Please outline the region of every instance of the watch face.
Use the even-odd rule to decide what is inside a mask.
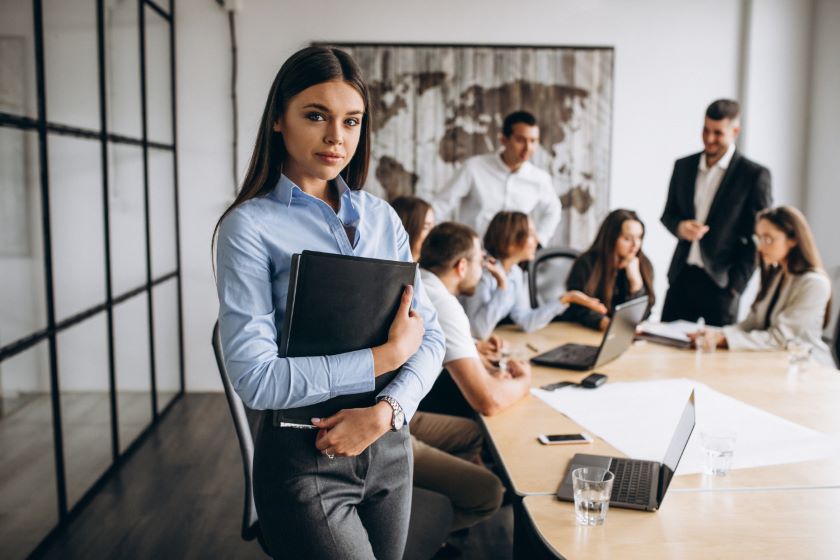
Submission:
[[[404,419],[404,414],[401,410],[394,412],[393,423],[393,428],[396,430],[400,430],[404,423],[405,417]]]

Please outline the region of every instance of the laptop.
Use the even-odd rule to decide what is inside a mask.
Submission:
[[[576,468],[593,466],[606,468],[615,474],[609,507],[654,511],[660,507],[695,425],[695,406],[694,391],[692,391],[662,462],[584,454],[576,454],[572,459],[567,473],[556,494],[558,500],[573,501],[572,472]]]
[[[616,306],[613,316],[599,346],[576,344],[565,344],[531,358],[531,362],[538,365],[552,367],[576,370],[586,370],[599,367],[617,358],[629,348],[634,340],[636,327],[641,321],[648,307],[648,296],[642,296]]]

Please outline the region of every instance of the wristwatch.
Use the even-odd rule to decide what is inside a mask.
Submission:
[[[380,397],[379,400],[387,402],[392,409],[391,427],[391,431],[397,431],[401,429],[405,422],[405,416],[402,408],[396,400],[390,396],[385,395]]]

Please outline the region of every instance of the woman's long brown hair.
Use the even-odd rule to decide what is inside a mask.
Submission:
[[[765,220],[783,233],[787,239],[795,241],[795,245],[790,250],[786,258],[788,272],[795,275],[800,275],[810,271],[824,272],[822,262],[811,230],[804,215],[797,209],[791,206],[784,205],[777,207],[763,210],[757,214],[756,223]],[[770,267],[760,260],[760,288],[755,302],[762,300],[766,297],[775,277],[780,273],[782,267]],[[830,319],[831,298],[829,298],[824,317],[823,328],[827,325]]]
[[[644,237],[645,226],[635,211],[623,209],[616,209],[609,213],[602,223],[592,244],[579,258],[591,257],[593,261],[593,268],[585,288],[586,293],[601,300],[604,304],[611,308],[611,304],[616,280],[619,271],[616,260],[615,253],[616,242],[621,234],[623,224],[627,221],[637,221],[642,227]],[[655,299],[653,284],[653,266],[640,247],[638,254],[641,275],[649,300],[649,307],[653,306]]]
[[[401,196],[391,201],[391,205],[395,210],[408,234],[411,251],[413,255],[417,253],[419,257],[420,246],[418,243],[420,235],[423,229],[428,212],[432,209],[431,205],[423,199],[415,196]]]
[[[363,98],[365,112],[362,119],[359,143],[350,163],[339,173],[351,189],[358,190],[364,186],[367,174],[370,154],[370,98],[367,86],[355,61],[345,52],[333,47],[313,46],[297,51],[283,64],[273,81],[263,113],[252,156],[239,194],[218,220],[214,229],[212,247],[221,223],[230,212],[248,200],[266,195],[271,192],[279,179],[288,154],[281,133],[273,130],[274,125],[283,114],[292,98],[305,89],[324,82],[340,80],[352,85]]]

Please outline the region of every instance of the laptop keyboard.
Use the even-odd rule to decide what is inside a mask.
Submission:
[[[579,363],[583,364],[594,361],[598,351],[598,347],[588,345],[572,344],[565,344],[541,355],[540,358],[554,361],[570,363]]]
[[[649,504],[651,486],[655,464],[649,461],[645,461],[622,459],[612,459],[609,471],[614,473],[615,478],[610,500],[617,502],[644,505]]]

